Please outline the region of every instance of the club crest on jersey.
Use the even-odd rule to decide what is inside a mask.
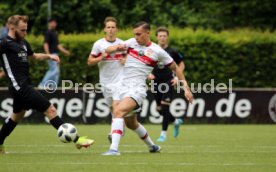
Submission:
[[[23,44],[23,48],[26,52],[27,51],[27,47],[24,45]]]
[[[143,50],[139,50],[138,54],[140,55],[138,56],[144,56],[144,51]]]

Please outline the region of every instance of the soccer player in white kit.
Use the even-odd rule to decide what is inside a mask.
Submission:
[[[125,61],[124,54],[121,52],[113,53],[109,54],[105,53],[105,49],[110,46],[115,45],[117,45],[123,43],[122,39],[116,38],[117,26],[117,20],[113,17],[106,17],[104,21],[104,26],[105,37],[98,40],[94,43],[93,47],[87,62],[89,66],[93,65],[98,64],[99,70],[99,75],[102,92],[104,97],[107,104],[110,108],[112,111],[112,104],[113,100],[116,96],[116,86],[117,84],[120,80],[120,76],[122,72],[123,68],[123,65]]]
[[[150,41],[150,25],[145,22],[139,22],[133,26],[133,32],[135,37],[128,40],[121,44],[109,47],[105,51],[109,54],[117,52],[127,51],[128,56],[126,60],[120,87],[119,93],[120,101],[114,101],[115,106],[113,112],[114,116],[112,124],[112,142],[108,151],[101,155],[120,155],[118,149],[120,140],[123,133],[124,123],[129,128],[136,132],[139,137],[148,145],[149,151],[150,153],[160,152],[161,148],[160,146],[154,144],[148,134],[147,130],[137,120],[137,116],[135,115],[129,116],[128,114],[134,110],[139,109],[142,104],[143,100],[146,96],[147,87],[146,82],[147,77],[159,60],[161,61],[172,70],[183,84],[184,93],[186,98],[189,102],[193,102],[193,96],[183,74],[171,57],[160,46]]]

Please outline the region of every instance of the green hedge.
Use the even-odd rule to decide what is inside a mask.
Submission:
[[[176,28],[170,28],[170,44],[175,47],[184,54],[184,59],[186,66],[186,75],[189,81],[195,83],[203,83],[210,82],[211,79],[215,79],[215,83],[228,83],[228,79],[233,79],[233,87],[276,87],[276,33],[255,31],[248,29],[218,32],[214,32],[210,30],[193,30],[188,28],[184,29]],[[93,44],[96,40],[104,36],[103,32],[96,34],[62,35],[60,35],[60,42],[66,47],[70,49],[72,53],[72,57],[65,57],[61,55],[61,79],[69,79],[75,82],[82,82],[80,83],[90,82],[94,83],[98,82],[98,66],[88,67],[86,63]],[[47,63],[43,62],[31,61],[31,74],[35,85],[39,83],[47,69]],[[27,38],[36,52],[42,52],[42,37],[35,37],[30,34]],[[118,37],[125,39],[129,38],[133,36],[131,30],[122,30],[118,33]],[[155,40],[154,33],[152,33],[152,39]]]

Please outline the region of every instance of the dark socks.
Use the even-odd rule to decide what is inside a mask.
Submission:
[[[169,110],[169,105],[163,105],[162,103],[161,108],[160,114],[163,116],[162,128],[162,131],[167,131],[169,123],[174,121],[175,118],[173,117]]]
[[[53,127],[57,129],[63,124],[64,124],[64,123],[60,117],[58,116],[56,116],[56,117],[50,120],[50,123]]]
[[[3,145],[5,138],[10,135],[10,134],[14,129],[16,127],[17,123],[15,122],[10,118],[8,118],[4,123],[0,131],[0,145]]]

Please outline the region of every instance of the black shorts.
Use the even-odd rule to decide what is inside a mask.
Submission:
[[[24,86],[26,87],[22,88],[18,91],[10,90],[13,98],[13,112],[16,113],[20,112],[23,110],[35,109],[36,110],[43,113],[44,112],[50,107],[51,103],[39,92],[35,90],[34,89],[32,86]]]
[[[171,81],[166,82],[160,83],[159,82],[155,85],[154,86],[154,91],[156,91],[156,93],[154,93],[155,101],[156,99],[157,106],[160,106],[161,105],[161,101],[168,102],[169,104],[172,100],[174,90],[174,86],[171,85]]]

